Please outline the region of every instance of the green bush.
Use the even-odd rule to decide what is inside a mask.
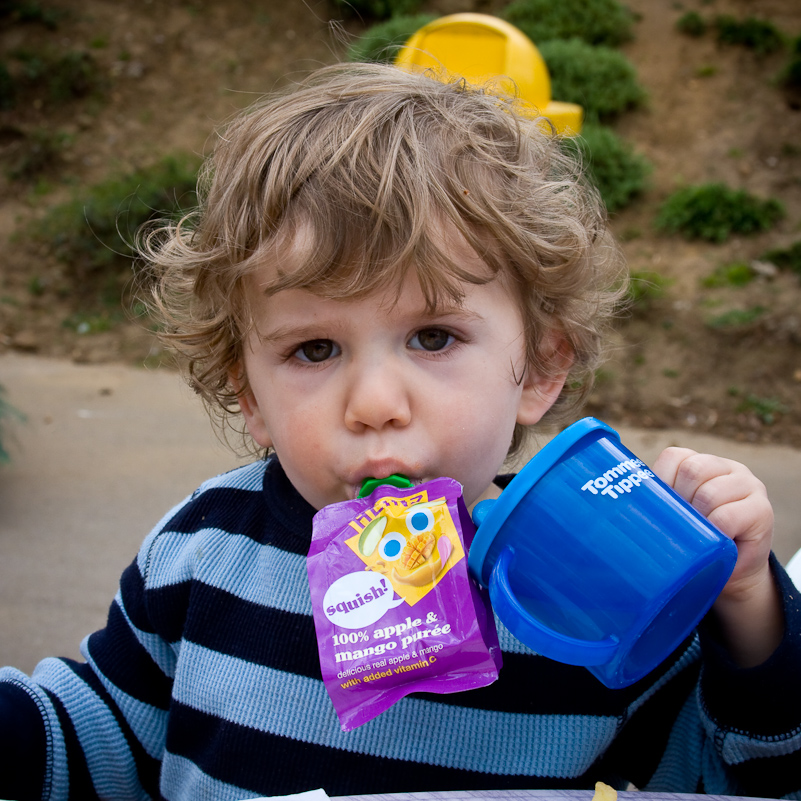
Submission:
[[[768,230],[784,215],[784,208],[780,202],[774,199],[761,200],[742,190],[734,190],[721,183],[713,183],[686,187],[676,192],[665,201],[658,212],[655,222],[657,228],[670,233],[680,233],[689,239],[698,239],[719,243],[724,241],[733,233],[748,235]]]
[[[71,51],[64,54],[54,55],[46,51],[34,52],[27,49],[19,49],[11,54],[11,58],[18,64],[17,70],[9,69],[9,62],[0,66],[0,103],[10,108],[18,98],[36,92],[43,93],[47,100],[61,103],[104,91],[108,83],[93,55],[80,51]]]
[[[72,143],[73,137],[63,131],[53,130],[48,127],[40,127],[26,133],[16,149],[10,152],[7,162],[6,174],[13,180],[32,180],[44,173],[56,167],[60,164],[64,150]]]
[[[16,98],[16,91],[13,80],[5,62],[0,61],[0,110],[13,108]]]
[[[543,42],[554,39],[580,38],[590,44],[616,46],[631,39],[634,16],[630,10],[616,0],[513,0],[500,15],[525,33],[538,47]]]
[[[736,262],[722,265],[721,265],[711,274],[701,280],[701,285],[707,288],[732,287],[741,287],[746,285],[755,279],[756,274],[750,264],[743,262]]]
[[[597,188],[608,210],[612,212],[622,209],[646,188],[648,176],[651,170],[651,165],[645,157],[635,152],[633,148],[608,127],[595,124],[584,124],[581,136],[563,140],[567,149],[577,149],[587,169],[588,178]]]
[[[170,156],[151,167],[112,177],[48,211],[40,221],[34,222],[31,233],[34,237],[50,244],[58,258],[67,264],[72,275],[91,280],[117,271],[121,261],[128,265],[132,257],[135,234],[140,226],[154,217],[175,216],[196,204],[195,185],[199,162],[191,156]]]
[[[353,62],[392,62],[409,37],[423,26],[436,19],[436,15],[424,14],[409,16],[398,16],[368,28],[349,48],[347,54],[347,60]]]
[[[29,0],[0,0],[0,18],[12,23],[38,23],[51,30],[55,30],[61,18],[65,15],[65,11],[45,7],[40,3]]]
[[[801,277],[801,240],[787,248],[781,249],[771,249],[760,258],[773,264],[778,268],[791,271],[797,274]]]
[[[539,49],[548,67],[552,84],[552,97],[559,101],[577,103],[584,108],[585,118],[589,121],[607,120],[618,114],[643,102],[647,95],[638,81],[636,70],[630,61],[620,52],[604,46],[594,46],[574,37],[568,40],[555,40],[543,42]]]
[[[779,76],[779,81],[785,88],[793,90],[801,90],[801,35],[792,42],[788,62],[782,71]]]
[[[651,271],[635,271],[630,274],[630,279],[627,289],[625,307],[635,313],[643,313],[649,311],[655,301],[663,298],[670,284],[670,280],[658,273]]]
[[[682,15],[677,21],[676,26],[680,32],[693,37],[699,37],[704,35],[707,31],[708,25],[702,16],[696,11],[689,11]]]
[[[781,33],[772,22],[751,17],[740,21],[729,15],[721,15],[716,18],[715,23],[717,30],[718,41],[725,44],[738,45],[747,47],[762,55],[772,53],[784,47],[784,40]]]
[[[382,20],[397,16],[412,15],[416,13],[420,7],[422,0],[334,0],[334,6],[341,13],[346,16],[365,19]]]

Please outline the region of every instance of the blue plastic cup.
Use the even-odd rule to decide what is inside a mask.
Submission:
[[[734,568],[737,556],[735,544],[651,472],[642,460],[625,448],[614,430],[594,418],[585,418],[566,429],[531,459],[497,499],[478,503],[472,516],[478,528],[467,559],[472,574],[488,591],[497,616],[515,637],[541,655],[564,663],[586,667],[606,686],[614,689],[628,686],[656,668],[690,634],[718,596]]]

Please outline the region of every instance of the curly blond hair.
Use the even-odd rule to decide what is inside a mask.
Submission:
[[[572,364],[565,391],[548,415],[553,423],[565,419],[588,392],[602,352],[605,330],[624,290],[624,270],[618,250],[608,234],[603,205],[558,137],[514,98],[460,81],[447,82],[382,64],[350,64],[323,68],[289,90],[263,99],[235,118],[223,131],[199,178],[199,209],[175,224],[164,223],[143,233],[140,250],[153,278],[152,308],[161,320],[162,337],[183,357],[190,383],[222,420],[231,423],[238,410],[229,375],[241,367],[243,342],[252,324],[245,279],[267,261],[277,267],[269,292],[298,287],[328,298],[356,298],[401,282],[409,270],[415,271],[429,305],[435,309],[442,297],[459,302],[464,283],[484,283],[500,273],[516,293],[523,315],[529,368],[546,377],[564,371],[564,362],[543,351],[544,332],[559,331],[572,354]],[[478,276],[450,257],[442,227],[458,231],[489,268]],[[303,239],[303,259],[289,256],[299,230]],[[523,431],[517,431],[512,449],[520,444]]]

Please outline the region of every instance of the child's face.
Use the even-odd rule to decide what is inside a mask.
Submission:
[[[497,279],[485,285],[466,285],[463,303],[429,314],[415,275],[407,275],[399,298],[395,290],[364,299],[343,301],[322,298],[305,290],[289,289],[268,297],[260,289],[266,274],[252,278],[257,329],[244,344],[244,366],[251,389],[241,396],[241,407],[251,434],[261,447],[273,446],[291,482],[314,508],[356,497],[364,479],[402,473],[417,483],[446,475],[462,483],[467,505],[498,493],[492,482],[506,456],[516,422],[529,425],[538,421],[560,393],[564,379],[544,380],[525,369],[523,324],[518,306],[503,283]]]

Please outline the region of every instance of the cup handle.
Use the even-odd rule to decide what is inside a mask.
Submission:
[[[619,645],[619,640],[611,635],[602,640],[594,641],[577,639],[550,629],[528,613],[516,598],[510,584],[508,573],[514,554],[513,550],[507,547],[503,549],[499,555],[490,575],[489,590],[492,605],[501,620],[515,637],[541,655],[566,664],[582,666],[591,666],[603,664],[611,661]]]

